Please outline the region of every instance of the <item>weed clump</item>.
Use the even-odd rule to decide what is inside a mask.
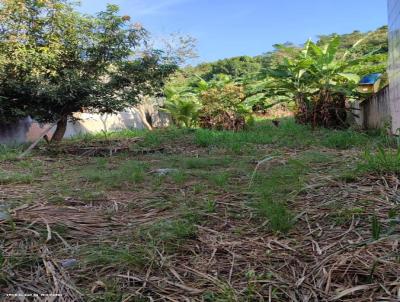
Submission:
[[[357,170],[362,173],[376,173],[380,174],[391,173],[400,174],[400,149],[396,150],[397,151],[391,150],[385,150],[384,148],[380,147],[376,153],[373,153],[367,150],[364,155],[363,162],[358,164]]]

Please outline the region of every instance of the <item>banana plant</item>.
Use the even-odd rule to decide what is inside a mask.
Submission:
[[[280,102],[291,101],[295,103],[296,112],[295,113],[298,121],[304,123],[312,123],[313,125],[334,126],[345,123],[345,101],[348,96],[353,94],[356,83],[360,80],[358,75],[346,72],[349,68],[355,64],[359,64],[361,60],[349,60],[346,53],[341,57],[337,56],[340,44],[339,37],[335,37],[325,45],[320,46],[309,40],[305,44],[304,48],[296,54],[284,59],[275,69],[269,71],[268,96],[273,98],[279,96]]]
[[[357,74],[346,72],[350,67],[360,63],[362,59],[352,60],[347,60],[348,50],[342,57],[338,57],[337,54],[340,44],[340,38],[337,36],[325,45],[321,47],[309,40],[307,44],[310,50],[310,55],[311,63],[307,71],[311,74],[311,84],[313,84],[320,90],[328,90],[334,92],[342,92],[348,94],[352,92],[348,90],[350,87],[350,90],[355,88],[355,84],[359,82],[360,78]],[[358,41],[354,47],[356,47],[359,43]]]
[[[175,125],[179,127],[183,126],[188,128],[192,127],[196,125],[199,113],[201,106],[198,101],[195,93],[194,93],[189,89],[185,88],[180,90],[176,88],[171,87],[167,87],[164,92],[165,92],[166,100],[163,108],[160,108],[164,111],[169,113]]]

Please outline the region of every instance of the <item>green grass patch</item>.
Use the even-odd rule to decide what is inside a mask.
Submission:
[[[183,166],[187,169],[204,169],[217,166],[222,166],[227,164],[232,161],[231,160],[231,159],[227,157],[221,158],[207,158],[201,157],[197,158],[196,157],[192,158],[188,158],[183,160]]]
[[[218,187],[225,187],[229,182],[231,175],[229,172],[225,171],[226,172],[220,172],[214,173],[210,172],[207,176],[208,181],[212,184]]]
[[[174,241],[178,242],[185,239],[195,238],[196,233],[196,229],[194,225],[191,221],[184,219],[178,219],[176,220],[166,220],[153,225],[148,231],[152,238],[156,239],[158,241],[169,242]]]
[[[260,217],[267,219],[268,225],[271,230],[275,232],[287,233],[293,225],[293,215],[288,207],[290,201],[302,188],[304,184],[304,180],[305,174],[308,170],[309,163],[302,161],[293,159],[288,161],[285,165],[272,168],[268,170],[268,173],[259,172],[256,176],[255,183],[252,187],[259,199],[254,205],[257,212]]]
[[[174,183],[179,184],[183,184],[188,179],[188,175],[183,171],[179,170],[178,171],[171,173],[170,177]]]
[[[161,146],[165,144],[171,145],[171,142],[177,142],[185,140],[185,137],[191,133],[191,129],[178,129],[173,127],[169,127],[171,128],[151,131],[145,131],[143,135],[144,140],[137,145],[145,148],[156,148]]]
[[[201,129],[196,130],[194,138],[195,144],[202,147],[210,147],[225,148],[238,153],[244,153],[251,149],[251,145],[268,145],[272,144],[279,147],[306,147],[314,145],[337,149],[348,149],[358,147],[372,146],[381,143],[387,142],[387,138],[381,135],[370,135],[350,129],[346,130],[332,130],[320,128],[312,130],[310,126],[296,124],[293,119],[281,119],[280,127],[274,127],[270,120],[259,121],[252,126],[245,130],[236,132],[228,131],[220,131]]]
[[[106,192],[102,191],[98,191],[90,189],[91,190],[85,190],[75,193],[76,197],[80,198],[81,200],[91,202],[89,201],[103,200],[107,199],[107,195]]]
[[[29,184],[33,182],[34,180],[34,175],[31,173],[14,172],[6,171],[0,171],[0,183],[1,185],[12,184]]]
[[[215,200],[213,200],[207,199],[203,205],[203,210],[207,213],[214,213],[216,212],[217,204]]]
[[[340,225],[347,223],[352,220],[353,216],[358,217],[364,213],[363,209],[359,207],[353,207],[351,208],[346,208],[339,210],[331,215],[331,217],[335,223],[335,224]]]
[[[303,161],[309,162],[322,164],[326,163],[330,163],[336,160],[333,154],[320,152],[318,151],[307,151],[302,154],[301,159]]]
[[[385,150],[384,148],[380,147],[377,152],[373,152],[369,151],[365,152],[363,159],[363,161],[358,164],[357,169],[358,173],[379,173],[377,174],[393,173],[400,174],[400,149],[396,150]]]
[[[16,253],[8,257],[6,262],[9,270],[28,269],[29,269],[40,263],[42,259],[41,259],[39,255],[34,253],[23,251],[19,252],[21,253]]]
[[[363,133],[357,132],[353,130],[345,130],[341,131],[337,130],[330,131],[324,130],[325,134],[321,142],[322,145],[329,148],[342,149],[349,149],[355,147],[361,147],[369,144],[371,138],[367,135]]]
[[[103,184],[106,187],[119,188],[128,183],[140,183],[144,180],[145,176],[145,172],[148,166],[144,163],[133,160],[126,161],[116,168],[109,168],[105,159],[100,159],[94,167],[89,168],[85,170],[81,173],[81,177],[91,182]]]
[[[22,153],[24,148],[24,145],[10,145],[0,144],[0,162],[3,161],[14,160],[16,159],[18,155]]]
[[[22,170],[20,171],[16,171],[0,170],[0,184],[4,185],[7,184],[29,184],[33,182],[38,177],[42,175],[43,171],[43,165],[41,161],[37,160],[26,160],[24,161],[20,161],[16,163],[17,170]]]
[[[127,268],[141,268],[146,265],[147,259],[147,253],[145,249],[137,247],[133,248],[125,248],[118,246],[105,245],[99,244],[100,245],[91,246],[83,248],[80,252],[82,260],[85,264],[90,266],[99,265],[110,266],[110,265]]]
[[[190,213],[189,210],[186,214],[179,218],[164,220],[160,221],[142,229],[139,232],[146,241],[151,243],[157,246],[161,245],[168,251],[174,251],[177,249],[187,240],[196,238],[197,230],[196,225],[199,221],[200,216],[192,211]]]

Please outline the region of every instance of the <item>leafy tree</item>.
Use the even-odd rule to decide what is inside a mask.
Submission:
[[[261,65],[256,58],[251,57],[247,56],[239,56],[241,57],[236,57],[217,61],[211,65],[210,71],[206,74],[202,76],[205,80],[212,80],[215,76],[219,74],[223,74],[227,75],[236,80],[245,77],[249,76],[250,74],[254,74],[260,71]]]
[[[74,10],[74,6],[66,0],[1,0],[0,13],[1,34],[0,39],[0,82],[1,118],[5,118],[9,114],[16,117],[26,114],[43,123],[57,123],[57,128],[53,136],[54,141],[61,140],[65,132],[68,119],[73,119],[73,113],[78,111],[112,113],[137,103],[142,95],[148,95],[160,93],[165,80],[177,68],[175,59],[164,56],[162,52],[145,48],[148,35],[145,29],[137,24],[131,24],[129,16],[120,16],[116,5],[108,5],[107,10],[94,17],[83,15]]]

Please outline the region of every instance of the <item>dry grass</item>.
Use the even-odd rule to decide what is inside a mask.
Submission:
[[[40,295],[35,301],[45,301],[41,294],[57,294],[59,301],[394,301],[400,300],[399,214],[400,210],[399,179],[394,173],[353,175],[352,181],[339,176],[355,168],[363,151],[357,148],[344,151],[325,148],[276,147],[272,145],[257,145],[248,153],[239,154],[223,148],[198,147],[187,139],[183,142],[163,141],[164,153],[120,154],[110,158],[97,159],[88,157],[35,155],[31,158],[43,162],[42,173],[29,184],[4,184],[0,186],[0,201],[8,206],[9,219],[0,220],[0,286],[4,301],[20,301],[4,294],[28,293]],[[123,182],[118,188],[106,182],[87,180],[84,170],[100,171],[99,179],[106,171],[108,176],[120,170],[128,160],[143,163],[143,179]],[[277,217],[260,215],[257,206],[266,197],[282,203],[291,214],[292,224],[284,233],[270,223]],[[158,168],[175,168],[180,174],[158,176],[151,172]],[[7,161],[0,164],[3,169],[25,171],[19,163]],[[268,157],[273,159],[257,165],[258,161]],[[274,186],[272,190],[261,189],[268,185]],[[70,259],[74,265],[66,265]],[[373,217],[377,218],[373,227]]]

